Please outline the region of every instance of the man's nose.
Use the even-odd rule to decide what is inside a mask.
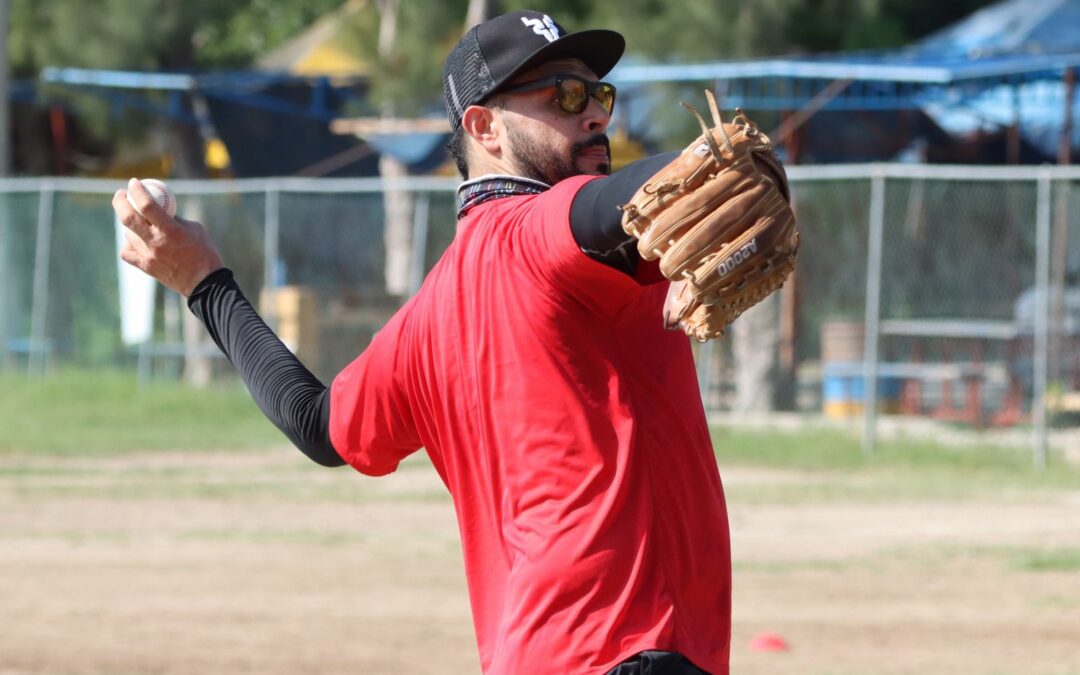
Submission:
[[[589,103],[586,109],[582,114],[582,125],[585,131],[591,134],[604,133],[610,122],[611,116],[596,99],[590,97]]]

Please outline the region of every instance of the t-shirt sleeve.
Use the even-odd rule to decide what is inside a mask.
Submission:
[[[594,306],[599,310],[606,308],[617,309],[611,302],[626,299],[640,291],[643,285],[663,280],[654,261],[642,261],[634,275],[630,276],[589,256],[575,239],[570,222],[571,205],[581,188],[599,177],[593,176],[578,176],[561,181],[551,189],[532,199],[518,221],[518,243],[539,282]]]
[[[570,228],[577,244],[588,256],[608,266],[621,271],[632,277],[637,276],[637,269],[642,261],[637,251],[637,240],[622,229],[623,212],[620,207],[630,202],[636,192],[658,172],[680,155],[677,151],[645,158],[632,163],[609,175],[585,182],[573,198],[570,213]]]
[[[408,347],[403,337],[406,311],[399,311],[376,335],[367,349],[333,379],[330,392],[330,436],[334,447],[344,460],[359,472],[373,476],[392,473],[404,458],[422,446],[406,389],[409,369]]]

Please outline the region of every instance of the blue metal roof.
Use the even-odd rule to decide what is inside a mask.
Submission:
[[[633,102],[635,118],[648,117],[647,107],[671,104],[668,97],[654,97],[650,83],[702,84],[718,91],[727,109],[795,111],[810,106],[825,111],[923,111],[953,133],[1020,122],[1026,133],[1040,134],[1047,139],[1039,144],[1050,148],[1053,129],[1061,129],[1066,92],[1062,80],[1067,70],[1080,68],[1080,0],[1004,0],[908,47],[892,50],[688,64],[649,64],[627,57],[607,77],[621,88],[622,101]],[[180,98],[195,90],[211,98],[328,122],[335,110],[320,103],[332,92],[344,97],[359,95],[356,83],[278,73],[252,72],[181,74],[49,69],[41,73],[42,82],[90,88],[120,105],[131,105],[194,122]],[[274,85],[301,80],[318,83],[310,100],[303,103],[276,98],[267,92]],[[154,90],[168,92],[167,103],[145,93]],[[1080,123],[1072,126],[1080,141]],[[627,117],[629,127],[638,126]]]
[[[824,110],[915,110],[950,100],[970,100],[985,92],[1035,82],[1060,81],[1065,70],[1080,67],[1080,0],[1005,0],[907,47],[893,50],[702,63],[646,64],[627,56],[608,78],[628,92],[636,86],[655,82],[706,83],[722,92],[726,105],[756,110],[794,110],[806,106],[837,80],[851,83],[824,106]],[[325,112],[314,102],[305,110],[261,97],[258,90],[274,84],[308,78],[283,73],[241,72],[198,74],[150,73],[53,68],[42,72],[42,82],[116,90],[195,91],[288,113],[317,117]]]
[[[99,70],[92,70],[77,68],[44,68],[39,77],[43,83],[124,89],[179,91],[189,91],[195,87],[196,76],[189,74]]]
[[[938,55],[924,54],[906,49],[848,54],[817,55],[794,58],[727,61],[693,64],[641,65],[617,66],[608,78],[617,83],[672,82],[748,79],[848,79],[862,81],[940,85],[991,78],[1022,77],[1043,79],[1049,76],[1058,76],[1067,68],[1080,66],[1080,46],[1075,52],[1059,54],[1002,54],[978,58],[956,55]]]
[[[981,93],[1003,87],[1015,87],[1034,82],[1060,82],[1067,69],[1080,68],[1080,48],[1073,52],[1057,54],[998,54],[978,57],[917,52],[910,49],[788,58],[685,64],[621,65],[607,78],[624,89],[657,82],[705,83],[721,92],[728,107],[736,106],[756,110],[796,110],[808,104],[834,81],[848,80],[851,84],[826,104],[824,110],[891,110],[920,109],[933,102],[960,98],[969,99]]]
[[[1007,0],[978,11],[966,18],[914,44],[913,48],[921,53],[969,57],[1001,53],[1012,54],[1022,53],[1035,54],[1074,52],[1080,47],[1080,0]]]
[[[646,64],[624,61],[608,78],[626,88],[656,82],[707,83],[724,94],[726,105],[756,110],[796,110],[808,104],[834,81],[850,81],[850,85],[825,104],[824,110],[913,110],[948,101],[969,101],[987,92],[1019,87],[1034,82],[1060,82],[1067,69],[1080,68],[1080,0],[1005,0],[903,49],[689,64]]]
[[[48,84],[92,88],[100,95],[120,105],[141,109],[189,122],[197,122],[180,102],[179,95],[196,92],[211,97],[279,113],[328,122],[337,117],[337,111],[326,103],[332,94],[346,99],[360,95],[356,85],[365,78],[315,77],[276,72],[247,71],[203,73],[199,74],[97,70],[74,68],[45,68],[40,75],[40,80]],[[312,97],[307,105],[299,105],[293,101],[266,93],[276,86],[304,83],[312,85]],[[146,97],[148,90],[169,93],[169,103],[164,105]]]
[[[235,91],[246,88],[258,88],[285,83],[332,81],[339,86],[347,86],[367,80],[362,76],[348,77],[299,75],[285,72],[269,71],[227,71],[200,73],[177,73],[134,71],[96,70],[73,68],[51,67],[42,70],[40,78],[43,82],[69,85],[142,90],[175,90],[179,91],[229,89]]]

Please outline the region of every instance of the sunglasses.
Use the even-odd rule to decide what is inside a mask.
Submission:
[[[609,116],[612,112],[616,96],[616,88],[609,83],[588,81],[574,75],[556,75],[551,77],[524,83],[500,90],[500,93],[517,93],[540,90],[552,87],[556,88],[556,101],[561,109],[567,113],[580,114],[587,108],[590,97],[596,100]]]

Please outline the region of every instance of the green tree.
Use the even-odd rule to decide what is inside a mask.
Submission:
[[[32,75],[49,66],[136,70],[178,70],[243,66],[259,55],[283,42],[319,17],[341,5],[341,0],[309,0],[299,3],[288,0],[143,0],[137,3],[126,0],[13,0],[11,19],[11,48],[13,71],[24,76]]]
[[[182,71],[245,67],[260,55],[283,43],[320,17],[340,7],[344,0],[183,0],[12,0],[10,52],[15,77],[33,77],[43,68],[51,66],[114,69]],[[551,13],[569,28],[608,27],[622,32],[628,38],[629,54],[659,61],[695,61],[895,46],[917,39],[988,4],[990,0],[958,0],[948,3],[925,0],[704,0],[678,4],[663,0],[622,0],[618,3],[597,3],[584,0],[504,0],[490,3],[492,12],[528,7]],[[437,109],[441,101],[441,70],[444,57],[462,33],[470,0],[351,0],[359,10],[344,16],[339,41],[372,65],[372,111],[393,109],[395,115],[409,116]],[[104,102],[92,96],[72,97],[71,91],[52,91],[49,95],[70,97],[98,138],[132,138],[132,128],[149,128],[160,121],[131,112],[122,121],[110,116]],[[391,47],[380,41],[385,9],[393,7],[395,18]],[[180,147],[198,147],[193,129],[175,130]]]
[[[504,0],[503,9],[531,8],[549,12],[569,28],[608,27],[623,33],[628,38],[629,52],[660,61],[678,61],[741,58],[802,52],[829,52],[853,49],[888,48],[908,43],[990,4],[994,0],[960,0],[944,3],[933,0],[759,0],[752,2],[737,0],[701,0],[689,3],[675,3],[662,0],[622,0],[618,3],[595,3],[582,0]]]
[[[784,23],[784,32],[792,47],[809,52],[826,52],[859,49],[877,49],[903,46],[961,19],[977,10],[994,3],[989,0],[954,0],[950,3],[931,0],[820,0],[814,3],[801,3],[789,12]]]
[[[375,109],[385,110],[390,106],[396,115],[404,117],[417,115],[439,104],[442,97],[441,68],[446,55],[461,37],[468,4],[467,0],[401,0],[397,2],[369,3],[365,11],[355,13],[344,31],[348,41],[367,62],[371,63],[371,92]],[[393,38],[389,40],[380,30],[384,12],[396,12]]]

